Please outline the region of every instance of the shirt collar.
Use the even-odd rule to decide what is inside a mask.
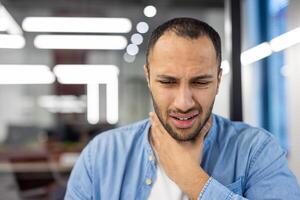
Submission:
[[[212,116],[212,123],[209,131],[206,136],[204,140],[204,147],[210,145],[210,144],[214,139],[217,131],[216,118],[216,117],[213,113]]]
[[[145,148],[147,152],[148,153],[153,155],[153,152],[151,144],[150,146],[149,136],[149,132],[151,124],[150,119],[151,118],[148,118],[142,133],[144,138],[143,139],[143,145]]]

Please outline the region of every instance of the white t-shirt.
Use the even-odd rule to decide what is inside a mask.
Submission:
[[[155,182],[154,182],[148,198],[148,200],[187,200],[189,199],[187,195],[176,185],[176,183],[171,180],[166,174],[163,168],[158,164],[157,167],[157,177]]]

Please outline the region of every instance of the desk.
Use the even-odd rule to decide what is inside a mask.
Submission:
[[[52,171],[62,173],[69,173],[72,169],[73,165],[65,166],[67,165],[60,165],[59,163],[51,162],[20,162],[16,163],[4,162],[0,162],[0,173],[33,173],[50,172]]]
[[[41,148],[32,148],[1,146],[0,149],[0,176],[2,184],[0,184],[0,193],[3,191],[11,192],[12,194],[20,196],[20,199],[33,199],[33,197],[44,197],[38,199],[50,199],[54,195],[58,195],[63,197],[67,181],[73,166],[84,144],[72,145],[63,145],[59,143],[46,143],[48,144]]]
[[[56,156],[49,155],[47,151],[35,151],[16,149],[18,150],[12,150],[0,151],[0,174],[11,177],[15,180],[15,184],[21,194],[30,191],[35,190],[38,188],[43,188],[45,195],[50,195],[51,192],[53,192],[53,188],[64,188],[66,184],[71,171],[74,164],[80,153],[72,152],[62,152],[59,154],[54,155]]]

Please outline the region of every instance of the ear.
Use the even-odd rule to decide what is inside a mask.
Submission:
[[[219,90],[219,86],[221,81],[223,71],[221,67],[220,69],[219,67],[218,74],[217,80],[218,78],[217,82],[218,80],[217,87],[217,94]]]
[[[148,68],[146,64],[144,66],[144,75],[147,81],[148,88],[150,88],[150,82],[149,78],[150,76]]]

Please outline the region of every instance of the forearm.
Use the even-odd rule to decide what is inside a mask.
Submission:
[[[198,197],[200,193],[203,189],[205,185],[209,179],[209,175],[200,167],[198,167],[196,168],[187,170],[186,173],[186,175],[184,179],[181,179],[181,183],[178,183],[182,190],[188,195],[190,199],[194,200],[198,199]]]
[[[191,185],[191,190],[190,195],[189,195],[192,200],[194,200],[198,199],[198,197],[200,193],[203,189],[205,185],[209,179],[209,176],[202,170],[201,174],[200,174],[197,176],[195,176],[195,182],[194,182],[192,187]]]

